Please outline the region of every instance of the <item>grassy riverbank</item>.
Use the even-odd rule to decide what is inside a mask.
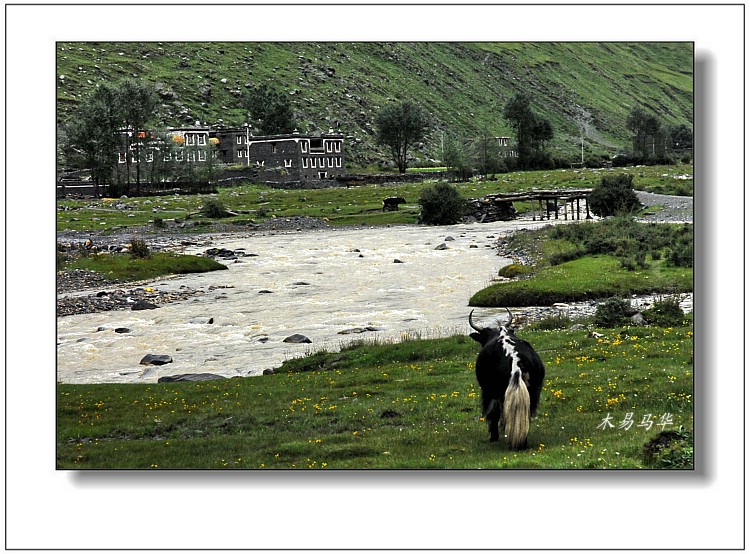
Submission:
[[[224,265],[209,258],[190,255],[184,255],[166,252],[158,252],[142,258],[134,257],[129,254],[110,253],[92,254],[81,256],[59,263],[58,270],[77,269],[82,269],[99,273],[111,280],[120,282],[137,281],[152,279],[167,275],[197,273],[229,269]]]
[[[479,420],[479,393],[472,370],[478,346],[466,336],[384,345],[358,346],[287,362],[275,375],[199,383],[78,385],[58,385],[58,468],[129,468],[152,469],[187,468],[235,469],[450,468],[617,468],[692,467],[692,331],[688,328],[604,329],[602,338],[590,338],[582,331],[520,333],[537,347],[548,368],[539,412],[532,423],[528,451],[510,452],[504,442],[489,443],[485,424]],[[676,431],[682,426],[689,441],[672,443],[656,457],[648,456],[646,446],[661,430]]]
[[[693,225],[655,224],[641,224],[626,217],[599,222],[519,232],[510,237],[507,247],[510,252],[521,252],[533,261],[529,265],[514,264],[501,270],[501,275],[513,280],[495,283],[473,295],[469,303],[473,306],[489,307],[547,305],[559,302],[570,302],[649,293],[673,294],[693,291]]]
[[[213,224],[236,225],[239,231],[244,226],[277,218],[300,216],[324,218],[333,226],[405,224],[417,223],[420,210],[418,201],[421,190],[433,182],[407,183],[387,186],[371,184],[356,187],[303,190],[273,189],[265,185],[249,184],[220,188],[216,195],[172,195],[146,198],[83,200],[58,200],[57,231],[70,230],[96,232],[146,225],[158,233],[157,219],[164,221],[177,220],[189,223],[184,232],[208,232]],[[692,195],[692,176],[691,165],[674,165],[601,170],[589,169],[520,172],[499,174],[492,180],[480,180],[455,184],[464,198],[478,198],[492,193],[511,192],[533,189],[586,188],[597,185],[604,174],[628,173],[634,175],[637,189],[668,194]],[[217,200],[237,215],[217,220],[201,216],[200,208],[210,199]],[[403,196],[407,202],[399,211],[383,212],[382,199],[390,196]],[[530,208],[524,202],[515,207],[522,213]]]

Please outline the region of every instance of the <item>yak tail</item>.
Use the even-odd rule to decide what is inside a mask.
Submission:
[[[526,441],[530,425],[530,396],[525,382],[521,377],[521,371],[516,371],[512,375],[505,393],[504,410],[505,434],[507,435],[511,448],[516,449],[523,447]]]

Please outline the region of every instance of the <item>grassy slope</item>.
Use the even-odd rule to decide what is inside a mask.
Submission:
[[[670,431],[681,426],[692,431],[692,333],[689,328],[661,329],[640,328],[628,330],[605,330],[602,339],[587,338],[585,331],[519,333],[534,344],[547,365],[547,377],[539,411],[532,423],[529,451],[510,452],[504,442],[489,444],[485,424],[479,420],[479,400],[473,370],[478,345],[466,337],[351,348],[336,354],[321,354],[288,362],[276,375],[205,383],[102,385],[58,385],[58,466],[64,468],[192,468],[235,469],[282,468],[647,468],[642,446],[657,434],[660,416],[671,413]],[[628,429],[617,427],[632,413],[633,426]],[[597,428],[608,414],[615,428]],[[646,420],[652,427],[639,426]]]
[[[493,135],[511,134],[501,115],[502,106],[520,89],[532,94],[537,111],[551,120],[557,135],[551,146],[555,154],[572,154],[580,149],[579,131],[573,117],[575,106],[584,106],[593,116],[594,128],[587,140],[598,149],[626,146],[629,139],[624,124],[628,111],[637,104],[655,113],[667,123],[692,123],[692,46],[688,43],[238,43],[163,43],[58,43],[58,94],[60,119],[65,120],[72,108],[102,80],[115,81],[133,75],[164,87],[165,93],[157,120],[164,125],[188,125],[198,120],[208,124],[240,125],[245,119],[238,102],[247,85],[268,82],[289,92],[302,130],[311,132],[329,129],[337,121],[342,131],[358,141],[348,148],[349,160],[362,165],[376,161],[372,127],[375,112],[389,101],[408,99],[418,102],[432,114],[437,128],[474,135],[485,128]],[[434,133],[425,153],[437,157],[440,141],[439,133]]]

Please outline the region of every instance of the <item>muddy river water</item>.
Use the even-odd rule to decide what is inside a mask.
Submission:
[[[57,319],[57,378],[61,383],[154,382],[161,376],[189,373],[215,373],[228,377],[260,374],[266,369],[278,367],[284,360],[322,349],[336,350],[353,340],[398,340],[404,336],[434,337],[467,331],[468,300],[473,293],[486,286],[509,259],[498,256],[494,246],[498,237],[515,228],[538,226],[542,224],[517,221],[437,227],[399,226],[379,229],[329,230],[268,236],[230,235],[217,238],[211,246],[243,251],[252,255],[228,262],[229,270],[157,280],[144,285],[161,291],[199,289],[201,294],[151,310],[137,311],[123,310],[63,317]],[[169,355],[173,362],[159,366],[139,365],[146,354]],[[283,341],[294,333],[306,336],[313,342],[294,345]],[[499,314],[498,310],[479,310],[479,320]],[[203,253],[206,246],[187,249],[185,253]],[[127,328],[131,332],[115,333],[115,328]],[[213,317],[213,324],[203,323]]]

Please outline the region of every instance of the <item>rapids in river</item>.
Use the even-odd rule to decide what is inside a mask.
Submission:
[[[355,340],[395,341],[407,337],[429,338],[467,332],[468,299],[491,281],[510,260],[499,256],[495,247],[498,238],[511,230],[541,226],[547,223],[513,221],[449,226],[401,226],[361,229],[335,229],[271,235],[228,235],[217,237],[211,246],[254,254],[227,262],[229,270],[157,279],[144,285],[160,291],[199,289],[201,293],[183,301],[164,304],[159,309],[139,311],[121,310],[61,317],[57,320],[57,380],[64,383],[155,382],[162,376],[190,373],[212,373],[227,377],[256,375],[280,365],[284,360],[322,350],[335,351]],[[173,362],[159,366],[139,365],[146,354],[169,355]],[[312,343],[292,344],[283,341],[294,333],[306,336]],[[505,310],[478,310],[478,320],[501,313]],[[193,247],[184,253],[202,254],[206,247]],[[115,328],[128,328],[130,333],[114,333]],[[213,317],[213,324],[203,323]]]

